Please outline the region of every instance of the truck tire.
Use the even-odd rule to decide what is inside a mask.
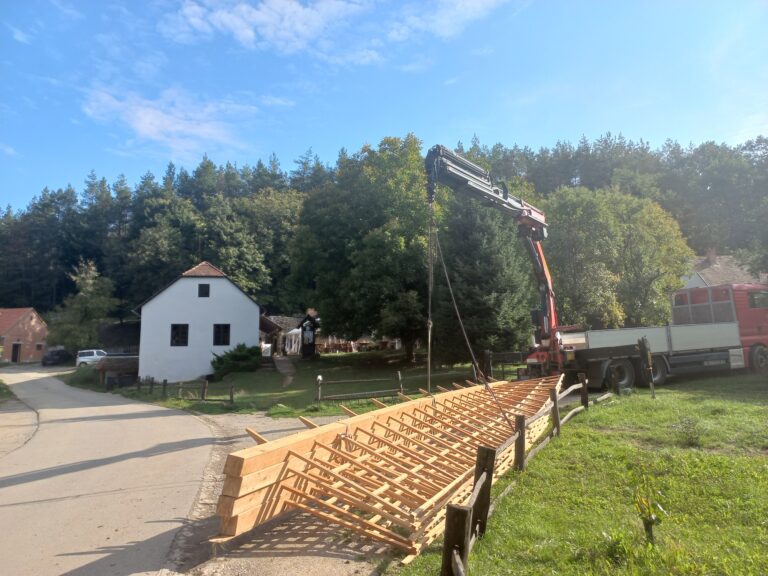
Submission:
[[[762,373],[768,372],[768,348],[760,343],[752,346],[750,353],[750,367],[753,372]]]
[[[662,356],[652,356],[652,377],[654,386],[660,386],[666,383],[668,372],[666,362]]]
[[[608,369],[607,378],[611,387],[613,386],[612,375],[612,371],[616,371],[618,380],[616,384],[620,390],[627,388],[633,388],[635,383],[635,370],[631,360],[624,358],[611,360]]]

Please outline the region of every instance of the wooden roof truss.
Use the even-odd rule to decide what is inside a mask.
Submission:
[[[446,503],[463,503],[471,495],[477,449],[481,445],[499,449],[494,476],[500,476],[513,465],[514,445],[507,440],[517,432],[514,428],[514,415],[531,416],[548,407],[550,390],[559,389],[561,380],[558,376],[520,381],[491,383],[493,394],[483,386],[457,386],[456,390],[401,403],[232,453],[225,463],[225,480],[217,511],[221,519],[221,536],[236,536],[291,509],[297,509],[399,549],[411,555],[416,554],[442,532]],[[548,419],[542,417],[525,431],[528,447],[546,430]]]

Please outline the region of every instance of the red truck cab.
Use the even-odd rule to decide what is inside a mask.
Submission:
[[[678,325],[685,324],[738,323],[740,339],[744,354],[745,366],[757,372],[768,372],[768,284],[724,284],[715,286],[690,288],[677,291],[673,297],[673,324]]]

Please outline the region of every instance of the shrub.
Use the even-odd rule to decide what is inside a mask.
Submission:
[[[212,367],[214,372],[214,376],[217,380],[222,378],[227,374],[234,372],[249,372],[257,370],[261,365],[261,360],[262,356],[260,347],[257,346],[249,347],[242,343],[231,350],[223,354],[219,355],[214,353],[215,358],[211,362]]]

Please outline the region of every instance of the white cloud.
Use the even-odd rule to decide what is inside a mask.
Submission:
[[[31,39],[29,35],[21,30],[11,25],[7,24],[6,23],[6,27],[11,31],[12,36],[14,40],[20,43],[27,44],[31,44]]]
[[[62,15],[73,20],[79,20],[84,18],[84,14],[69,4],[61,0],[48,0]]]
[[[17,154],[16,150],[12,147],[4,143],[0,142],[0,152],[1,152],[9,156],[16,156]]]
[[[261,97],[260,101],[264,106],[275,107],[291,107],[295,105],[295,102],[291,100],[286,98],[266,95],[266,96]]]
[[[456,36],[471,22],[482,19],[499,6],[509,0],[437,0],[436,2],[422,3],[406,7],[401,15],[391,27],[388,36],[391,41],[405,41],[421,33],[428,33],[441,38],[450,38]]]
[[[386,44],[409,41],[425,34],[442,38],[457,36],[470,23],[484,18],[500,5],[512,1],[520,8],[531,0],[431,0],[403,5],[386,3],[375,0],[179,0],[176,10],[161,19],[158,26],[161,33],[172,40],[182,43],[194,43],[220,36],[229,37],[246,49],[272,50],[284,54],[306,53],[331,64],[371,65],[385,61]]]
[[[255,106],[227,100],[216,102],[198,100],[177,89],[164,90],[157,99],[147,99],[135,93],[116,92],[105,88],[94,88],[87,93],[83,109],[88,116],[101,122],[122,124],[132,132],[132,136],[125,145],[131,147],[147,143],[157,145],[168,151],[174,159],[188,160],[197,156],[203,151],[219,147],[243,148],[236,135],[236,126],[246,120],[258,110]]]
[[[194,42],[201,37],[209,37],[216,33],[230,35],[245,48],[272,48],[280,52],[288,54],[308,49],[351,16],[365,10],[370,3],[365,0],[315,0],[304,5],[297,0],[263,0],[253,5],[244,1],[185,0],[178,11],[165,17],[159,25],[161,32],[173,40],[184,43]]]

